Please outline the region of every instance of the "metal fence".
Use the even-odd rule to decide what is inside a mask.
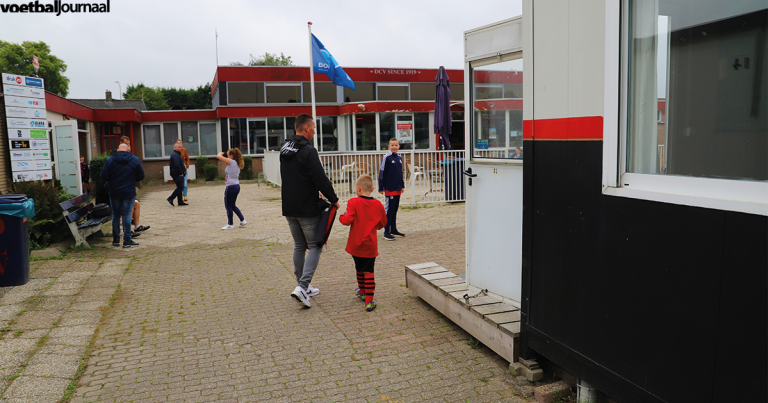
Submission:
[[[464,151],[401,150],[400,154],[404,163],[403,175],[405,187],[400,204],[437,203],[442,202],[465,201],[464,183],[461,172],[464,168]],[[385,195],[378,193],[378,175],[383,157],[387,155],[385,151],[373,152],[325,153],[320,153],[320,160],[328,176],[341,203],[346,203],[351,197],[356,197],[355,182],[360,175],[369,174],[373,178],[375,191],[371,196],[383,200]],[[279,170],[279,153],[268,153],[264,160],[264,172],[270,182],[280,185]]]

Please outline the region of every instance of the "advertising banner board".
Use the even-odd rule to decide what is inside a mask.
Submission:
[[[48,180],[53,179],[52,170],[45,170],[43,171],[23,171],[13,172],[13,181],[16,182],[32,181],[39,180]]]

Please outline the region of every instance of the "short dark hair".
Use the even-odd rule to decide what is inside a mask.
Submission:
[[[313,119],[311,115],[304,113],[303,114],[299,114],[296,118],[295,123],[295,128],[296,134],[302,134],[300,133],[303,132],[304,125],[305,126],[313,121]]]
[[[130,137],[126,136],[122,136],[120,139],[120,143],[124,143],[126,141],[130,142]]]

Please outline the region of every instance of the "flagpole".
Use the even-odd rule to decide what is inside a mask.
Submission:
[[[315,98],[314,75],[313,48],[311,28],[312,26],[312,22],[308,22],[309,41],[310,69],[311,93],[311,104],[313,121],[316,121],[316,111]],[[318,140],[316,135],[313,140],[314,146],[318,150]]]

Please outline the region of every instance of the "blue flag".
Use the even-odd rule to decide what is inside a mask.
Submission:
[[[325,73],[332,82],[337,85],[347,87],[356,90],[356,86],[352,80],[329,52],[319,40],[312,33],[312,51],[314,67],[313,68],[314,72],[321,73]]]

